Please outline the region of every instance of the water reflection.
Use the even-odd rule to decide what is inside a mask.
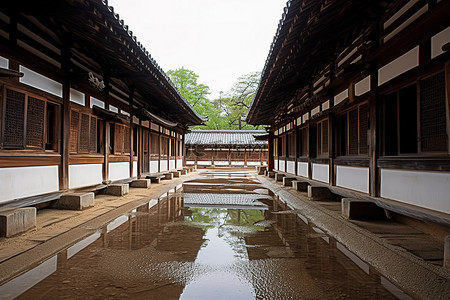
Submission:
[[[116,298],[181,299],[381,299],[409,298],[408,296],[379,274],[374,269],[305,218],[299,216],[277,197],[267,197],[272,194],[252,178],[244,174],[222,173],[219,180],[212,173],[197,182],[187,184],[184,195],[179,186],[160,198],[138,207],[60,253],[52,259],[26,273],[29,279],[19,276],[0,287],[0,297],[6,299],[17,297],[22,298]],[[206,194],[210,205],[203,207],[191,199],[204,199]],[[223,185],[232,190],[236,198],[224,196]],[[220,188],[213,192],[213,184]]]

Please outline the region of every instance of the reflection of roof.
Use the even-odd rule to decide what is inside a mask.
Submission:
[[[237,145],[241,146],[250,145],[267,145],[267,141],[262,140],[258,140],[254,137],[260,135],[262,136],[266,134],[266,130],[192,130],[190,133],[186,134],[186,145]]]
[[[274,199],[269,195],[249,194],[237,194],[197,193],[183,193],[184,201],[184,205],[188,207],[196,207],[215,206],[227,208],[246,208],[261,209],[265,210],[268,209],[267,205],[258,200],[270,200]]]

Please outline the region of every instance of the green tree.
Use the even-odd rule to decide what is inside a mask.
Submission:
[[[182,68],[167,71],[167,74],[170,78],[176,87],[198,113],[203,116],[208,116],[209,121],[205,122],[207,129],[220,129],[222,120],[221,121],[220,113],[212,102],[208,98],[209,93],[210,95],[209,87],[203,84],[198,83],[198,75],[191,70],[182,67]],[[196,126],[193,128],[205,128],[205,126]]]
[[[232,129],[252,129],[259,128],[252,125],[250,125],[242,121],[242,117],[247,114],[247,112],[250,107],[251,102],[255,95],[258,87],[261,73],[259,72],[253,72],[242,76],[238,78],[236,82],[227,94],[227,96],[222,100],[228,108],[227,111],[227,122]]]

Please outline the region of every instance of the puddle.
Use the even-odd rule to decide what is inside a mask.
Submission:
[[[0,286],[0,299],[112,298],[182,299],[409,299],[409,297],[342,245],[282,202],[250,175],[242,173],[222,172],[217,174],[210,172],[198,181],[187,183],[185,191],[180,186],[164,195],[117,218],[96,232],[19,276]],[[230,188],[234,193],[227,193]]]

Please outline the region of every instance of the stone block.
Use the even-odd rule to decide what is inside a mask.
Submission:
[[[283,180],[283,186],[292,186],[292,182],[297,179],[293,177],[283,177],[282,182]]]
[[[181,175],[187,175],[188,171],[185,169],[180,169],[182,170],[177,170],[179,171]]]
[[[342,214],[345,218],[352,219],[357,219],[361,220],[368,219],[380,219],[385,218],[385,213],[383,209],[379,207],[373,202],[356,199],[348,198],[343,198],[341,202],[341,210]]]
[[[151,187],[151,180],[149,179],[137,179],[139,180],[134,180],[130,183],[130,187],[137,188],[145,188],[147,189]]]
[[[448,236],[446,236],[444,242],[444,262],[443,264],[444,268],[449,269],[450,269],[450,235]]]
[[[162,175],[150,175],[146,177],[146,179],[150,179],[152,181],[150,182],[156,183],[160,183],[161,179],[161,178],[165,177]]]
[[[275,178],[275,174],[277,174],[273,171],[268,171],[268,177],[271,178]]]
[[[181,176],[181,172],[179,171],[173,171],[170,173],[172,173],[174,178],[177,178]]]
[[[320,200],[330,198],[332,197],[332,193],[330,191],[327,187],[317,186],[313,186],[309,185],[307,189],[308,189],[308,197],[313,198],[315,199],[313,200]]]
[[[297,191],[306,192],[308,191],[308,187],[310,184],[308,182],[304,181],[293,180],[292,183],[293,188],[297,190]]]
[[[129,190],[129,185],[127,184],[111,184],[110,186],[109,184],[105,190],[105,194],[109,195],[118,196],[122,196],[128,194]]]
[[[266,170],[267,170],[267,167],[265,166],[257,166],[256,168],[258,176],[259,175],[264,175]]]
[[[74,193],[62,195],[53,205],[53,207],[58,209],[75,210],[82,210],[94,206],[94,200],[95,196],[93,192],[88,192],[84,193]]]
[[[170,180],[174,178],[174,177],[173,173],[164,173],[163,176],[164,174],[164,179],[166,179]]]
[[[37,211],[35,207],[27,207],[23,208],[19,208],[7,210],[0,212],[0,236],[5,237],[10,237],[34,228],[36,227],[36,211]]]
[[[275,182],[282,182],[284,177],[286,177],[286,176],[285,174],[277,173],[275,175]]]

